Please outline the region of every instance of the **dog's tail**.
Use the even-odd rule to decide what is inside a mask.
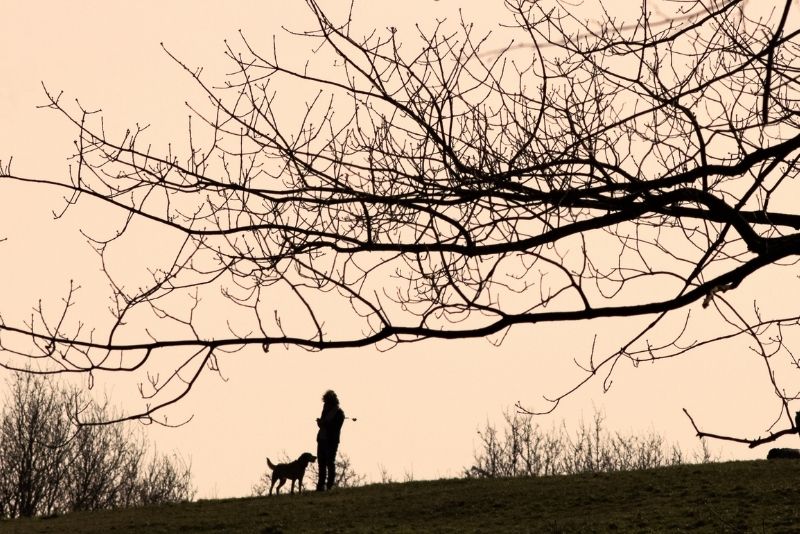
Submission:
[[[267,463],[270,469],[275,469],[276,466],[272,463],[268,457],[267,458]]]

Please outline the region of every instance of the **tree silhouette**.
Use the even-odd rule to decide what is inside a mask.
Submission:
[[[789,0],[767,9],[745,1],[700,0],[655,17],[647,9],[625,26],[604,9],[596,24],[582,20],[573,5],[552,1],[506,0],[513,25],[501,33],[514,39],[500,47],[497,35],[481,34],[465,19],[422,27],[402,45],[398,29],[377,30],[363,37],[350,30],[357,10],[330,19],[315,0],[306,0],[317,27],[286,37],[313,43],[315,53],[298,65],[282,56],[282,44],[258,51],[243,34],[239,45],[226,44],[232,72],[219,87],[164,48],[196,83],[206,102],[191,107],[187,150],[151,147],[143,125],[116,136],[105,130],[100,113],[63,102],[61,95],[45,89],[49,106],[75,125],[77,136],[69,181],[22,177],[5,164],[2,179],[32,182],[66,191],[66,209],[92,198],[122,220],[115,228],[83,229],[97,251],[112,292],[113,321],[86,326],[68,313],[77,296],[71,287],[57,319],[40,312],[29,324],[1,324],[5,366],[19,369],[32,357],[47,372],[147,371],[156,353],[168,355],[172,371],[153,376],[142,394],[152,400],[136,417],[149,418],[187,393],[205,368],[217,369],[216,356],[247,347],[295,346],[310,350],[393,345],[424,340],[488,337],[499,343],[509,328],[540,323],[641,316],[644,326],[607,352],[587,355],[584,377],[552,404],[597,376],[608,385],[616,364],[673,358],[720,340],[741,339],[762,361],[782,411],[764,439],[731,438],[755,445],[795,431],[790,404],[797,399],[775,371],[798,366],[786,337],[800,315],[764,316],[757,306],[735,299],[739,285],[759,271],[793,273],[800,248],[800,215],[794,202],[800,141],[798,114],[799,25]],[[112,249],[154,231],[175,243],[169,259],[153,259],[147,281],[132,283],[114,261]],[[692,314],[714,315],[714,329],[695,334]]]
[[[152,452],[144,436],[126,424],[76,428],[68,418],[71,405],[80,404],[96,419],[113,418],[113,413],[105,406],[96,405],[66,386],[33,374],[18,373],[6,382],[4,404],[0,410],[0,519],[49,515],[74,511],[108,509],[190,501],[195,493],[192,483],[191,467],[181,457]]]

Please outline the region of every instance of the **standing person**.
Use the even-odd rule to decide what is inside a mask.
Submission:
[[[319,428],[317,435],[317,455],[319,476],[316,491],[330,490],[335,482],[335,459],[340,439],[341,428],[345,419],[345,415],[339,404],[339,400],[334,390],[327,390],[322,397],[323,405],[321,416],[315,420]]]

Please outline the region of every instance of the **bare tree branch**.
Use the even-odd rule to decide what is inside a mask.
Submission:
[[[191,104],[185,151],[151,145],[145,124],[117,134],[107,131],[100,113],[45,88],[46,106],[73,126],[77,136],[68,179],[27,176],[0,163],[0,178],[63,192],[64,204],[54,217],[91,205],[109,215],[102,225],[80,229],[97,254],[108,288],[109,316],[84,324],[72,311],[81,298],[77,281],[60,302],[34,305],[30,320],[0,318],[0,366],[43,373],[81,373],[91,377],[122,371],[139,376],[145,407],[123,417],[155,421],[160,410],[186,397],[205,369],[219,373],[227,352],[286,346],[314,350],[374,346],[381,350],[421,340],[492,337],[498,343],[513,326],[572,321],[597,337],[588,357],[575,359],[580,376],[565,391],[547,396],[553,405],[597,377],[609,389],[618,364],[675,358],[722,340],[741,342],[761,366],[780,415],[767,425],[772,437],[794,432],[790,415],[798,399],[793,382],[800,367],[790,345],[797,318],[771,315],[741,296],[744,281],[782,275],[793,285],[800,252],[800,216],[795,203],[800,156],[800,30],[788,0],[777,10],[741,0],[692,2],[690,11],[668,1],[619,21],[598,1],[599,21],[588,23],[577,6],[557,1],[506,1],[514,25],[504,27],[504,42],[463,19],[419,25],[413,37],[392,28],[358,37],[352,29],[353,9],[339,20],[308,0],[315,27],[283,36],[290,44],[311,43],[314,55],[296,65],[281,54],[285,41],[275,38],[271,49],[259,50],[243,34],[239,45],[225,44],[231,74],[219,83],[163,47],[199,90],[201,104]],[[134,271],[119,264],[119,254],[141,239],[159,239],[167,251]],[[595,332],[592,319],[643,319],[617,332]],[[699,314],[720,329],[694,338]],[[789,298],[790,288],[768,299]]]

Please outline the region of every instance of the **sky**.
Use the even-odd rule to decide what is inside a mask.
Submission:
[[[499,347],[485,340],[422,342],[380,352],[372,347],[312,353],[291,349],[241,351],[219,361],[223,378],[206,372],[189,396],[167,412],[171,421],[192,420],[179,428],[145,427],[160,452],[176,451],[191,460],[199,497],[246,496],[266,468],[265,459],[315,450],[316,419],[321,408],[320,396],[328,388],[336,389],[346,414],[359,420],[345,423],[340,450],[348,455],[355,470],[376,481],[383,471],[399,480],[410,476],[420,479],[460,476],[472,460],[478,431],[488,421],[500,423],[503,411],[512,409],[516,401],[534,409],[545,407],[542,396],[560,393],[580,376],[572,359],[588,352],[595,334],[605,334],[604,342],[613,343],[612,322],[587,321],[514,328]],[[108,129],[123,129],[134,123],[149,124],[154,140],[165,143],[184,135],[189,111],[184,104],[203,100],[187,75],[163,52],[160,42],[189,65],[202,66],[211,78],[225,74],[224,39],[236,46],[239,28],[255,46],[270,46],[275,33],[281,38],[283,26],[300,30],[311,25],[303,1],[236,1],[42,2],[4,0],[0,29],[0,161],[14,156],[14,171],[23,176],[65,179],[74,131],[54,112],[36,108],[45,101],[42,85],[90,109],[102,108]],[[553,414],[535,419],[546,428],[563,420],[570,429],[602,409],[608,428],[627,433],[657,432],[689,451],[700,447],[681,408],[690,409],[697,420],[729,433],[762,434],[767,390],[752,385],[752,374],[763,371],[742,355],[721,344],[683,359],[636,367],[621,365],[607,394],[597,380],[565,400]],[[0,184],[0,237],[9,237],[0,247],[4,260],[0,270],[0,313],[29,313],[41,297],[50,302],[62,295],[70,279],[79,279],[89,300],[99,293],[97,259],[76,228],[97,223],[104,215],[90,209],[53,222],[52,212],[63,204],[59,195],[41,188]],[[449,0],[407,0],[403,2],[358,2],[354,11],[357,29],[396,27],[413,39],[413,22],[432,24],[436,18],[457,18],[460,2]],[[502,34],[502,2],[492,1],[462,7],[463,16]],[[158,235],[128,250],[120,262],[133,268],[159,248]],[[712,444],[712,449],[724,459],[766,456],[766,450],[749,451],[745,446]],[[123,406],[133,392],[122,382],[110,381],[102,392]],[[762,280],[741,290],[764,296],[779,289]],[[289,47],[286,53],[298,57],[314,53],[311,49]]]

